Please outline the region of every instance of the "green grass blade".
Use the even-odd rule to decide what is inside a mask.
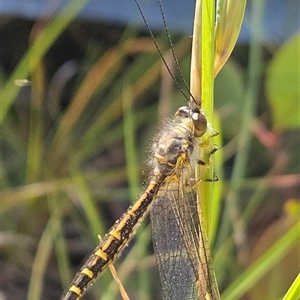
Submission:
[[[238,151],[236,156],[231,179],[231,187],[228,193],[225,212],[229,217],[225,222],[224,226],[221,226],[221,230],[225,232],[233,225],[234,229],[234,239],[236,244],[239,249],[245,244],[245,226],[243,218],[242,220],[239,206],[240,188],[245,176],[248,163],[250,147],[252,136],[251,126],[255,115],[255,110],[258,100],[258,93],[260,77],[260,67],[262,64],[262,46],[261,44],[262,36],[264,4],[263,1],[257,0],[252,2],[253,11],[251,23],[251,31],[252,37],[250,41],[249,66],[248,73],[248,84],[245,93],[243,117],[242,118],[243,122],[242,123],[238,140]]]
[[[213,1],[196,1],[194,24],[193,39],[191,65],[191,84],[190,88],[192,94],[199,103],[201,103],[206,115],[210,116],[209,119],[211,119],[213,110],[213,73],[214,45],[214,11],[215,9]],[[209,217],[209,203],[212,193],[212,185],[203,181],[208,178],[212,178],[212,168],[208,169],[201,168],[197,172],[200,180],[202,180],[197,186],[198,194],[201,200],[201,207],[207,229],[210,222]],[[206,136],[203,140],[203,144],[207,144],[208,150],[211,143],[211,138]],[[208,160],[208,155],[210,150],[204,152],[204,161]]]
[[[217,6],[216,23],[215,52],[214,71],[216,76],[222,68],[228,59],[236,43],[241,27],[243,21],[246,4],[246,0],[218,0],[216,6]]]
[[[219,180],[213,186],[213,191],[211,200],[209,204],[210,219],[208,235],[209,239],[210,245],[214,245],[215,240],[217,235],[219,223],[220,223],[220,218],[222,207],[222,194],[223,184],[222,180],[223,176],[223,151],[221,147],[213,156],[215,170],[213,170],[217,176]],[[214,121],[213,126],[220,134],[213,138],[216,145],[221,145],[221,121],[218,115],[216,114],[213,121]]]
[[[300,236],[299,226],[300,222],[297,222],[290,230],[271,247],[255,262],[242,274],[226,289],[222,295],[222,300],[230,300],[239,299],[269,270],[293,247],[298,240]]]
[[[61,212],[58,205],[51,205],[51,201],[55,201],[55,198],[49,200],[50,205],[53,209],[51,216],[44,230],[40,239],[34,259],[32,267],[31,275],[28,289],[27,298],[29,300],[37,300],[41,299],[42,292],[43,288],[43,283],[45,278],[45,274],[47,270],[47,266],[50,260],[51,253],[53,246],[54,240],[57,233],[61,228]]]
[[[75,190],[78,196],[80,202],[84,211],[86,217],[88,221],[91,233],[96,244],[98,244],[99,240],[98,235],[103,237],[105,230],[100,217],[98,213],[98,209],[91,193],[91,191],[87,185],[86,180],[86,176],[80,171],[75,167],[73,167],[72,172],[72,177],[74,185]]]
[[[138,153],[137,144],[135,140],[135,127],[137,123],[133,121],[135,120],[132,104],[133,102],[130,84],[129,85],[125,79],[123,86],[123,95],[122,100],[124,115],[123,123],[124,131],[124,141],[126,160],[127,179],[129,184],[130,196],[132,203],[136,200],[137,195],[139,195],[140,191],[140,183],[138,163]],[[147,300],[150,296],[150,288],[148,284],[149,275],[147,270],[138,271],[136,285],[138,293],[138,298],[142,300]],[[135,257],[141,260],[147,251],[147,243],[141,243],[143,230],[145,227],[143,222],[138,230],[136,236],[136,245],[138,248],[138,255]]]
[[[67,4],[38,36],[14,71],[6,85],[2,93],[1,100],[1,106],[0,123],[1,125],[10,107],[17,95],[20,89],[20,86],[15,84],[15,80],[27,79],[30,74],[44,55],[63,31],[78,14],[83,7],[90,1],[88,0],[73,0]]]
[[[33,70],[32,83],[32,89],[30,105],[30,119],[27,153],[27,170],[26,179],[28,183],[38,180],[39,176],[42,156],[43,146],[42,138],[43,122],[43,117],[42,102],[44,94],[44,83],[45,85],[44,70],[42,64],[38,64],[36,68]]]
[[[134,116],[132,106],[132,96],[130,88],[125,81],[123,91],[123,98],[122,96],[123,101],[124,119],[123,125],[124,131],[124,145],[125,149],[126,161],[127,179],[129,183],[130,197],[132,202],[134,202],[137,196],[140,192],[140,184],[138,165],[138,153],[136,145],[135,136],[135,129]]]
[[[199,104],[205,111],[206,115],[211,116],[208,121],[211,122],[213,108],[214,64],[214,25],[215,15],[214,17],[215,8],[214,1],[197,1],[195,11],[193,38],[191,66],[191,93]],[[200,168],[196,172],[196,179],[201,181],[197,185],[197,193],[199,197],[200,206],[199,213],[199,217],[201,221],[202,238],[207,240],[207,233],[209,229],[210,221],[210,202],[212,198],[213,185],[205,182],[205,179],[212,178],[212,168]],[[212,261],[208,249],[206,254],[200,257],[201,263],[207,268],[210,282],[212,285],[209,292],[209,297],[213,297],[213,299],[219,299],[219,293],[214,272],[211,265],[206,260]],[[213,146],[210,132],[202,139],[203,145],[208,146],[202,148],[203,156],[205,162],[209,161],[209,154]],[[200,280],[206,281],[207,279],[200,276]],[[201,270],[201,274],[206,272]]]
[[[300,274],[298,274],[298,275],[294,281],[285,295],[283,299],[284,300],[297,300],[299,299],[300,291]]]

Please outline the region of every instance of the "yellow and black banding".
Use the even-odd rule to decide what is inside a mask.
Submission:
[[[193,152],[194,124],[191,116],[194,111],[200,114],[200,110],[192,106],[183,107],[178,110],[177,118],[176,122],[165,131],[163,132],[155,146],[151,162],[153,166],[153,176],[147,189],[140,197],[133,206],[129,208],[123,216],[117,221],[99,244],[93,253],[87,260],[81,269],[76,275],[69,288],[62,300],[76,300],[81,298],[88,287],[108,265],[114,261],[133,236],[136,228],[139,223],[145,216],[149,210],[151,204],[156,197],[160,188],[164,183],[169,184],[173,180],[177,180],[178,176],[182,169],[189,164],[189,154]],[[203,133],[206,131],[206,127],[202,129]]]
[[[66,294],[62,298],[62,300],[76,300],[81,298],[84,294],[87,288],[103,271],[108,265],[114,261],[133,236],[137,225],[146,215],[152,202],[156,196],[161,185],[164,180],[164,176],[156,176],[155,180],[151,181],[147,189],[146,190],[135,203],[135,204],[126,211],[120,219],[116,222],[96,248],[91,256],[87,260],[79,272],[75,276]]]

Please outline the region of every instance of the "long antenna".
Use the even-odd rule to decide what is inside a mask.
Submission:
[[[158,0],[160,8],[160,12],[162,17],[163,22],[165,31],[168,39],[168,41],[171,47],[171,51],[173,56],[174,62],[175,60],[176,67],[180,76],[180,78],[186,89],[191,97],[195,100],[190,92],[189,86],[188,85],[183,75],[182,71],[180,67],[179,61],[175,51],[174,47],[169,30],[167,24],[166,18],[163,7],[162,0]]]
[[[168,72],[177,86],[184,97],[189,101],[190,99],[182,88],[180,84],[170,69],[165,59],[154,35],[148,23],[139,3],[138,0],[134,0],[140,13],[148,31],[163,62]],[[191,93],[180,68],[178,59],[174,50],[174,46],[172,42],[170,34],[168,29],[166,20],[165,15],[163,9],[162,1],[158,0],[160,8],[161,15],[163,20],[165,31],[168,38],[168,41],[171,47],[172,54],[178,71],[182,82],[183,82],[185,87],[187,90],[189,95],[193,100],[196,104],[197,103],[195,99]]]

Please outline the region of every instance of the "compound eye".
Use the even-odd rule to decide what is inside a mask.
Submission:
[[[206,132],[207,128],[207,121],[205,116],[200,112],[194,112],[192,115],[192,119],[194,127],[194,136],[196,137],[200,137]]]

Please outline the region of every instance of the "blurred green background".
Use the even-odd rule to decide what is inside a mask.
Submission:
[[[163,124],[162,119],[173,114],[185,101],[164,70],[159,56],[147,32],[138,28],[109,23],[91,22],[76,19],[78,4],[60,17],[31,20],[8,16],[1,20],[1,241],[1,274],[0,299],[58,299],[86,257],[94,248],[98,240],[114,222],[138,196],[147,182],[147,162],[153,135]],[[299,223],[299,136],[299,32],[281,44],[265,42],[260,25],[264,18],[265,10],[254,7],[247,20],[251,37],[261,37],[237,45],[231,58],[215,81],[215,119],[220,122],[215,128],[221,133],[216,142],[223,147],[216,155],[216,172],[221,180],[214,184],[222,199],[218,229],[212,245],[215,269],[223,299],[278,299],[283,296],[299,271]],[[136,237],[116,264],[117,272],[131,299],[159,299],[159,282],[152,251],[150,227],[148,218]],[[94,285],[86,299],[120,299],[117,286],[108,270]],[[189,76],[191,38],[174,30],[172,37],[186,80]],[[156,32],[159,44],[166,53],[169,48],[164,33]],[[252,103],[254,116],[247,114],[247,103]],[[172,59],[167,58],[170,66],[175,67]]]

